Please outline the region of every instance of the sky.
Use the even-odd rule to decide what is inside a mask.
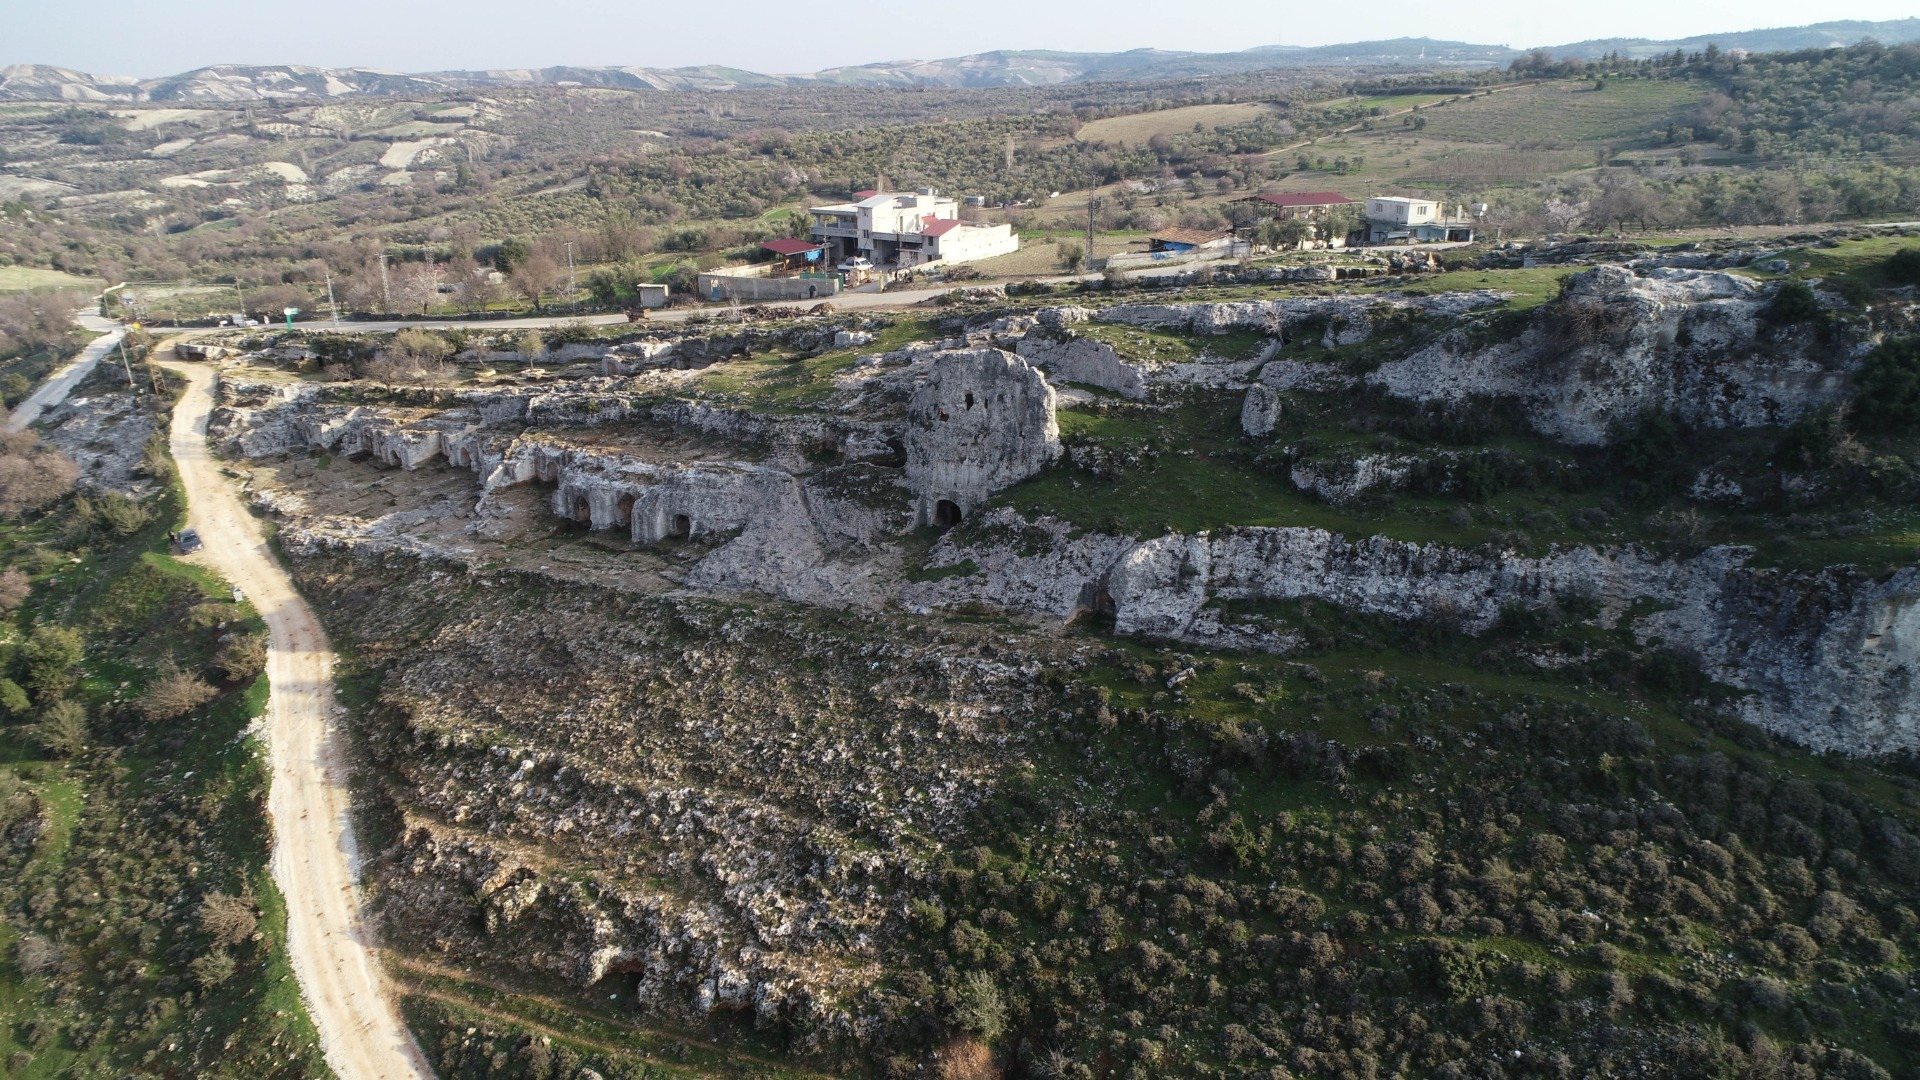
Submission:
[[[1312,45],[1413,35],[1528,48],[1602,37],[1666,38],[1839,19],[1890,20],[1915,15],[1915,0],[1846,0],[1816,7],[1784,0],[1748,0],[1738,5],[1697,0],[1608,0],[1604,3],[1548,3],[1541,0],[1371,0],[1350,6],[1315,0],[977,0],[923,5],[736,0],[715,4],[637,0],[149,0],[0,0],[0,64],[46,63],[98,74],[157,77],[218,63],[360,66],[410,71],[568,65],[672,66],[718,64],[780,74],[886,60],[940,58],[996,49],[1123,50],[1144,47],[1223,52],[1270,44]]]

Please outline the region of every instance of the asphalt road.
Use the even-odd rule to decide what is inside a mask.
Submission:
[[[188,521],[205,543],[192,559],[205,562],[245,592],[264,618],[270,633],[267,670],[271,689],[265,723],[271,775],[268,806],[273,831],[272,874],[287,903],[289,958],[330,1066],[342,1080],[428,1080],[433,1072],[395,1008],[374,950],[372,929],[365,924],[357,880],[358,848],[350,814],[346,738],[330,675],[334,659],[324,631],[268,547],[259,526],[208,452],[206,434],[214,372],[206,365],[169,363],[162,366],[185,378],[188,386],[173,415],[169,441],[188,500]]]
[[[75,315],[75,321],[85,329],[105,335],[86,345],[76,356],[54,372],[7,416],[4,428],[9,432],[23,431],[48,410],[63,401],[74,387],[86,378],[102,358],[119,343],[125,332],[124,326],[83,309]]]

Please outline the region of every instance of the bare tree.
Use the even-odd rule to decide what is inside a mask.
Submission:
[[[61,498],[72,490],[79,471],[74,462],[64,454],[41,443],[37,433],[23,432],[0,436],[0,517],[13,517],[45,506]]]
[[[409,311],[418,310],[424,315],[438,296],[439,275],[429,263],[407,263],[393,269],[392,273],[391,292],[397,308]]]
[[[534,251],[512,269],[509,277],[514,290],[528,299],[537,311],[542,309],[544,298],[558,289],[564,273],[554,259],[543,251]]]
[[[183,670],[169,661],[148,686],[139,703],[140,710],[151,720],[170,720],[183,716],[211,700],[218,692],[198,675]]]
[[[257,915],[249,895],[235,896],[215,891],[204,895],[198,915],[201,928],[217,946],[236,946],[251,938],[257,929]]]

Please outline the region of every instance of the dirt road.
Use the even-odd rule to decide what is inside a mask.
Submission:
[[[76,315],[75,321],[87,330],[105,335],[90,343],[75,357],[48,377],[5,418],[5,430],[15,432],[24,430],[45,412],[65,399],[71,390],[89,374],[97,364],[122,338],[126,329],[117,323],[84,311]]]
[[[356,880],[358,852],[349,812],[346,739],[332,691],[330,645],[320,625],[266,545],[263,532],[209,454],[205,437],[214,371],[204,366],[169,362],[165,367],[187,378],[187,389],[173,416],[169,442],[189,503],[189,523],[206,543],[199,557],[244,591],[268,623],[270,638],[267,671],[272,689],[266,719],[271,768],[269,807],[274,837],[272,873],[286,900],[290,957],[295,974],[321,1038],[327,1062],[342,1080],[389,1080],[432,1077],[431,1069],[392,1004],[364,922]]]

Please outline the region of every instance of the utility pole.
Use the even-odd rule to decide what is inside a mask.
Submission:
[[[135,387],[134,378],[132,374],[128,354],[125,343],[125,333],[123,332],[118,344],[130,391],[133,391]]]
[[[382,284],[384,313],[390,314],[393,310],[390,293],[390,285],[387,262],[388,256],[383,252],[378,255]]]
[[[1090,268],[1094,260],[1095,235],[1096,215],[1103,201],[1097,196],[1093,196],[1088,199],[1087,214],[1088,212],[1085,241],[1085,264]]]
[[[575,242],[569,241],[564,244],[567,256],[569,277],[569,303],[577,301],[577,278],[574,255]]]
[[[330,272],[330,267],[325,271],[328,301],[332,316],[333,327],[337,330],[339,326],[339,319]]]

